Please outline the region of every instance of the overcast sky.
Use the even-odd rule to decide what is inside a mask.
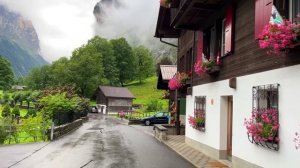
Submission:
[[[70,56],[72,51],[76,48],[79,47],[96,34],[109,38],[113,38],[121,36],[125,34],[147,34],[147,37],[144,36],[140,38],[146,38],[153,37],[159,5],[159,0],[122,0],[126,4],[120,9],[112,10],[106,17],[104,25],[96,25],[93,13],[94,6],[100,0],[0,0],[0,2],[7,6],[9,9],[22,14],[27,19],[31,20],[36,30],[40,40],[40,45],[42,54],[46,60],[50,62],[56,60],[60,57],[65,56]]]

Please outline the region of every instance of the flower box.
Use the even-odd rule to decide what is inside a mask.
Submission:
[[[278,115],[278,111],[279,110],[270,108],[271,109],[265,109],[253,111],[250,119],[245,119],[245,120],[244,124],[247,130],[247,132],[248,138],[251,143],[265,147],[274,150],[278,151],[279,149],[279,134],[278,132],[279,128]]]
[[[212,69],[210,69],[206,72],[210,75],[217,75],[220,71],[220,66],[218,65],[214,65],[210,68]]]

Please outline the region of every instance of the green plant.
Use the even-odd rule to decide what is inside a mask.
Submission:
[[[6,105],[3,107],[2,113],[2,117],[7,117],[11,115],[11,113],[10,106],[8,104],[4,104]]]
[[[197,126],[201,126],[200,127],[204,125],[205,121],[205,118],[199,117],[200,118],[196,118],[196,119]]]
[[[14,116],[15,117],[21,116],[20,115],[20,110],[18,106],[15,106],[12,111],[12,113]]]
[[[32,139],[33,137],[34,142],[37,142],[39,139],[46,140],[46,132],[50,125],[50,122],[49,122],[44,118],[42,113],[37,113],[37,116],[35,117],[30,116],[29,118],[25,119],[22,120],[22,124],[17,127],[18,131],[22,132],[26,132]]]
[[[36,117],[37,113],[37,110],[36,109],[30,108],[30,110],[29,108],[25,117],[26,118],[32,117]]]
[[[163,106],[163,104],[162,103],[157,100],[159,99],[152,99],[147,105],[146,111],[157,111],[162,110]]]
[[[1,120],[0,118],[0,123],[1,121],[0,126],[0,144],[4,144],[5,141],[9,135],[7,131],[6,122],[7,124],[6,118],[2,118]]]

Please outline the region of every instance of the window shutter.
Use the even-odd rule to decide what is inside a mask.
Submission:
[[[255,39],[258,39],[260,34],[266,24],[267,25],[270,21],[271,14],[272,12],[273,0],[255,0]]]
[[[229,54],[233,52],[233,36],[234,34],[233,29],[234,25],[233,22],[234,24],[233,18],[234,20],[233,10],[233,6],[231,5],[227,8],[226,12],[225,29],[225,50],[224,54],[226,55]]]
[[[197,56],[196,61],[202,60],[203,48],[203,32],[202,31],[198,31],[198,35],[197,48]]]

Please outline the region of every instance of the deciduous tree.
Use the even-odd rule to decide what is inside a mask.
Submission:
[[[4,58],[4,57],[0,55],[0,90],[6,90],[10,89],[14,81],[14,76],[11,66],[10,62]]]
[[[153,59],[149,50],[143,46],[141,46],[134,48],[133,51],[136,58],[137,62],[136,76],[138,80],[142,83],[142,81],[148,77],[153,75],[154,73],[154,66]]]
[[[114,54],[117,60],[117,65],[119,72],[119,80],[121,85],[124,86],[125,83],[135,78],[136,70],[136,61],[131,47],[128,43],[125,38],[121,38],[117,39],[111,40],[112,46],[113,44]]]

